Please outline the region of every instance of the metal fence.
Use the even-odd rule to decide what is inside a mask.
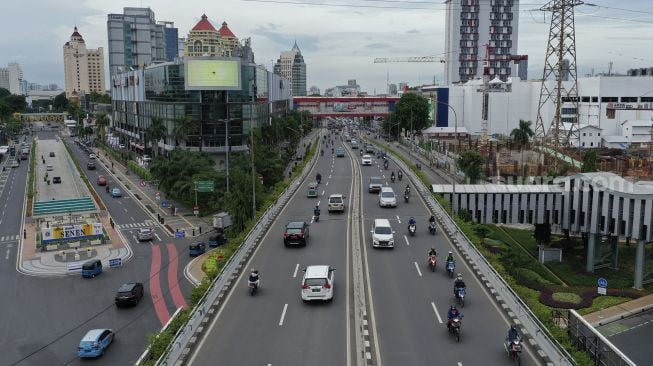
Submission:
[[[573,309],[568,311],[568,331],[573,345],[578,349],[587,353],[594,361],[594,365],[599,366],[635,366],[636,364],[620,351],[607,339],[602,335],[578,313]]]

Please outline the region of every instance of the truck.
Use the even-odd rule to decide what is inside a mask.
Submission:
[[[21,160],[27,160],[29,156],[29,150],[25,148],[21,150]]]

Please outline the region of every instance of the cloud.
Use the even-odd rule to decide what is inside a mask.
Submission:
[[[365,47],[365,48],[370,49],[387,49],[391,47],[391,45],[389,44],[377,43],[373,43],[371,44],[367,44]]]
[[[411,34],[416,34],[420,33],[420,31],[416,29],[413,29],[406,31],[406,33]]]

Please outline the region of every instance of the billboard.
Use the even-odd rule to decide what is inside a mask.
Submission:
[[[91,240],[101,238],[103,234],[103,228],[102,223],[93,223],[89,224],[74,225],[54,226],[47,228],[42,228],[42,240],[43,244],[57,243],[84,240]]]
[[[240,76],[241,64],[239,58],[196,57],[194,58],[185,58],[185,90],[241,90],[241,80]]]

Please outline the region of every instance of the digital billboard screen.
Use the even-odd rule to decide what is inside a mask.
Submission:
[[[223,58],[208,57],[204,58],[185,58],[185,86],[186,90],[241,90],[240,68],[240,58]]]

